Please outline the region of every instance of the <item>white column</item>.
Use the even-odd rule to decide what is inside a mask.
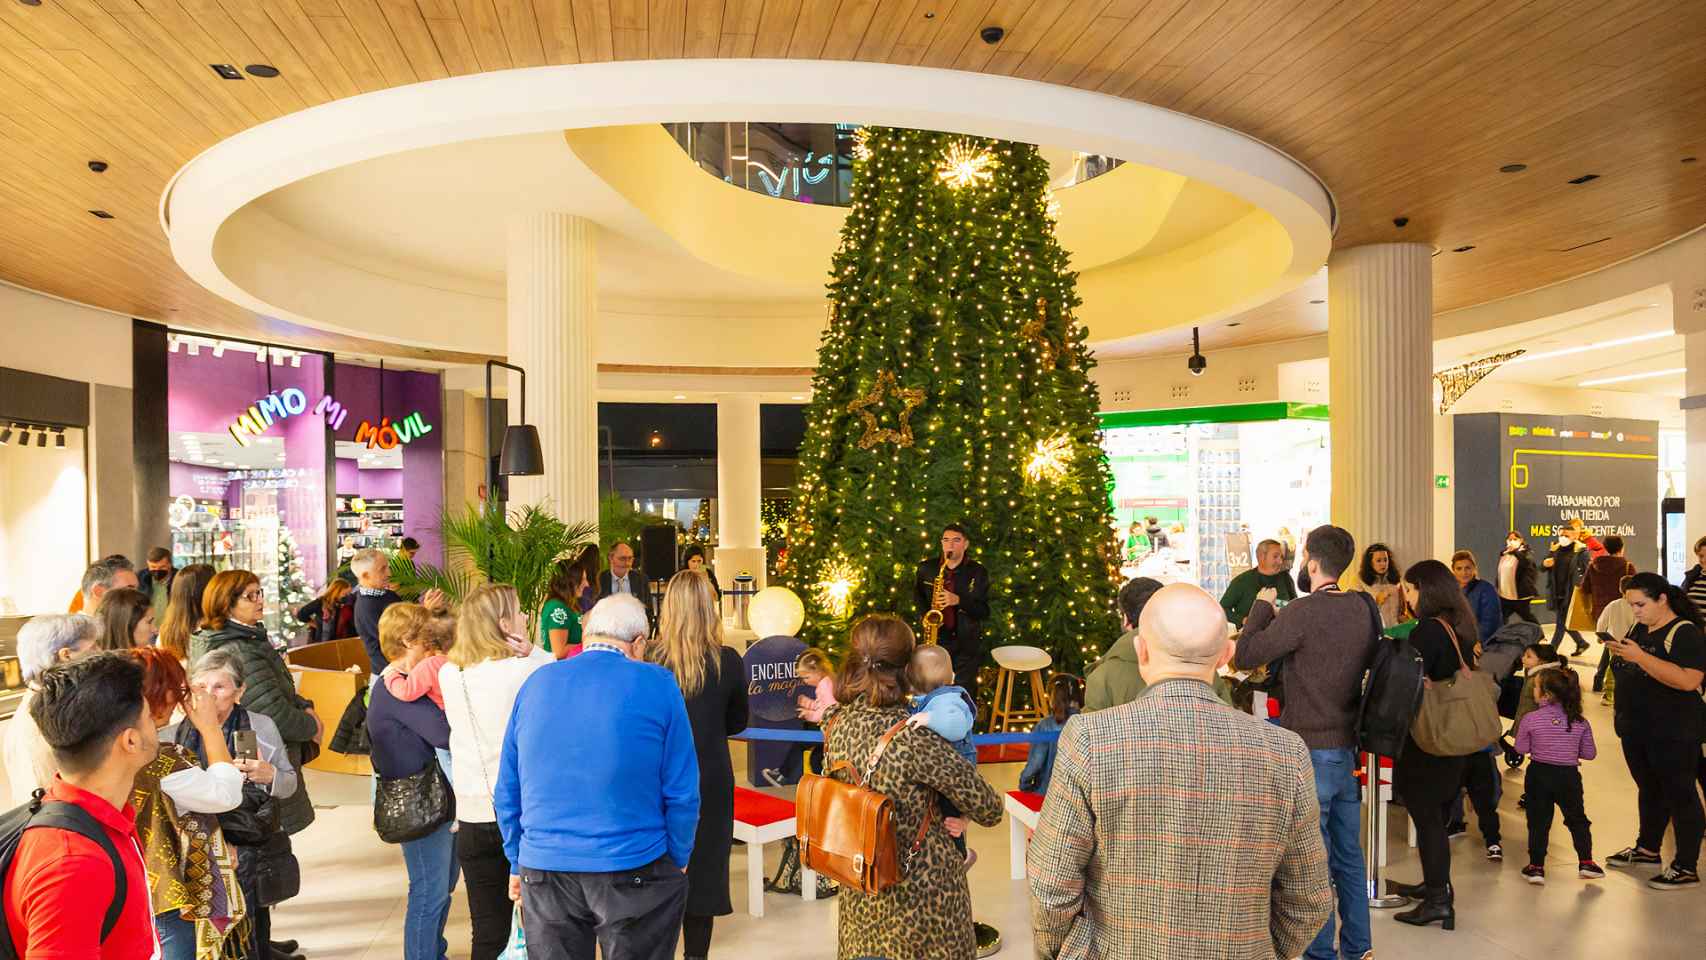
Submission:
[[[1706,332],[1688,332],[1685,336],[1685,398],[1683,402],[1686,452],[1685,490],[1680,491],[1685,498],[1686,522],[1684,538],[1688,541],[1683,550],[1688,566],[1693,564],[1692,546],[1694,541],[1706,533]]]
[[[765,555],[761,534],[761,465],[759,401],[755,395],[720,395],[717,405],[718,544],[715,557],[719,582],[727,588],[741,572],[752,573],[759,588],[765,587]]]
[[[526,421],[538,427],[544,460],[543,477],[510,477],[510,500],[513,505],[547,503],[558,517],[569,522],[598,522],[598,509],[594,329],[597,302],[594,223],[562,213],[538,213],[513,218],[508,225],[507,287],[508,361],[527,369]],[[510,423],[521,423],[520,376],[510,373],[508,394]]]
[[[1335,252],[1329,260],[1329,332],[1332,522],[1350,531],[1360,548],[1377,541],[1388,543],[1404,566],[1432,556],[1432,456],[1433,436],[1431,247],[1421,244],[1376,244]]]

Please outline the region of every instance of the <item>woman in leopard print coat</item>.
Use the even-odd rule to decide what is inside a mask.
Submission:
[[[839,908],[838,955],[845,960],[868,957],[905,958],[909,960],[973,960],[976,944],[964,859],[939,823],[929,827],[915,861],[899,883],[874,896],[843,889]],[[849,658],[835,686],[839,706],[826,713],[826,770],[842,759],[863,771],[885,731],[908,718],[905,672],[915,643],[910,628],[896,616],[877,613],[862,620],[852,629]],[[926,815],[940,819],[934,800],[938,794],[956,805],[968,819],[989,827],[999,823],[1003,805],[997,792],[940,735],[909,725],[894,737],[866,785],[892,798],[894,830],[903,858]]]

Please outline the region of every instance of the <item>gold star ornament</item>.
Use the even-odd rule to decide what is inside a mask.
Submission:
[[[895,377],[891,371],[884,371],[879,374],[871,391],[848,405],[847,412],[859,415],[863,420],[865,429],[857,444],[862,449],[869,449],[883,442],[893,442],[903,448],[913,446],[914,440],[909,421],[914,409],[923,402],[926,393],[921,389],[899,387]],[[902,410],[898,419],[899,429],[881,427],[873,409],[882,403],[887,394],[896,397],[902,402]]]

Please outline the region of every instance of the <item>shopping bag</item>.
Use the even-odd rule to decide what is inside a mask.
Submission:
[[[525,933],[522,924],[519,905],[514,911],[512,917],[512,930],[510,938],[506,947],[496,960],[527,960],[528,956]]]
[[[1483,750],[1498,740],[1502,729],[1497,708],[1498,687],[1491,675],[1471,668],[1464,659],[1456,636],[1449,624],[1445,624],[1460,662],[1460,669],[1451,680],[1427,683],[1423,692],[1422,705],[1411,726],[1411,737],[1424,752],[1437,757],[1463,756]]]

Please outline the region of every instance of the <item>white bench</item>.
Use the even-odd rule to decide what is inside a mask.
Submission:
[[[764,913],[763,899],[765,872],[764,845],[770,842],[794,837],[796,833],[795,805],[790,801],[738,785],[735,789],[733,836],[747,845],[748,913],[754,917],[762,917]],[[817,874],[801,865],[801,896],[807,900],[816,900]]]
[[[1022,791],[1010,791],[1005,794],[1004,805],[1009,825],[1010,837],[1010,878],[1021,881],[1026,875],[1026,854],[1030,832],[1036,829],[1043,800],[1043,795]]]

